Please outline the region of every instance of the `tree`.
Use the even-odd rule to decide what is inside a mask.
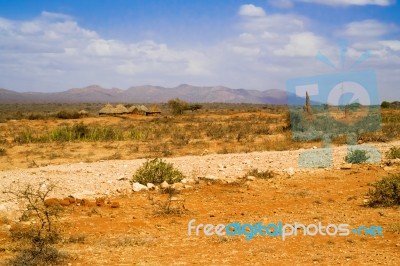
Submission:
[[[178,98],[176,98],[168,101],[168,105],[174,115],[180,115],[184,113],[184,111],[189,110],[193,111],[191,112],[198,110],[202,108],[202,105],[198,104],[191,104],[187,102],[183,101]]]
[[[179,115],[183,114],[184,111],[188,109],[189,104],[187,102],[183,101],[178,98],[170,100],[169,99],[168,104],[169,108],[171,108],[173,114],[175,115]]]
[[[381,104],[381,108],[389,108],[390,107],[390,103],[386,101],[383,101]]]

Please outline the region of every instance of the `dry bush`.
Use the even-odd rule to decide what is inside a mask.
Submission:
[[[7,261],[6,265],[25,265],[30,266],[43,265],[57,265],[62,264],[68,259],[68,255],[57,250],[54,245],[61,240],[60,232],[56,225],[57,218],[62,208],[57,204],[46,205],[49,194],[55,189],[54,185],[45,186],[44,184],[39,184],[38,188],[28,185],[21,189],[7,189],[4,193],[10,194],[16,198],[18,202],[22,203],[26,207],[21,220],[33,220],[34,222],[28,228],[19,223],[15,225],[14,230],[11,230],[11,235],[14,241],[20,242],[21,250],[17,253],[15,257]]]
[[[385,207],[389,207],[393,206],[400,205],[400,173],[396,174],[390,175],[376,182],[371,184],[375,189],[369,191],[367,195],[371,198],[368,202],[368,206],[375,207],[380,206]]]

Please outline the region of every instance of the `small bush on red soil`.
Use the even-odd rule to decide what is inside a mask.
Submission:
[[[246,173],[246,176],[253,176],[262,179],[268,179],[273,178],[274,174],[272,171],[268,170],[264,171],[260,171],[257,169],[252,169]]]
[[[170,163],[163,161],[162,159],[156,158],[157,159],[149,160],[146,162],[136,171],[131,180],[131,183],[137,182],[146,185],[147,183],[160,184],[165,181],[170,184],[174,183],[179,182],[184,178],[184,175]]]
[[[372,207],[376,207],[380,206],[385,207],[389,207],[393,206],[400,205],[400,172],[386,177],[370,185],[376,189],[374,190],[369,190],[368,194],[367,194],[370,198],[369,203],[368,201],[368,206]]]
[[[44,186],[41,184],[36,188],[28,184],[24,189],[11,189],[3,192],[13,195],[20,202],[26,205],[25,215],[26,219],[36,221],[29,226],[25,226],[18,222],[11,231],[11,236],[14,241],[18,241],[20,249],[14,258],[7,260],[6,265],[18,266],[57,265],[63,264],[68,259],[68,255],[57,250],[54,245],[62,239],[55,225],[56,219],[61,210],[59,205],[46,206],[45,202],[50,192],[54,189],[54,185]]]

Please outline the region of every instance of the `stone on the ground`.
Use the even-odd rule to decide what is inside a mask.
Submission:
[[[138,192],[144,190],[148,190],[148,187],[141,184],[137,182],[136,182],[132,184],[132,189],[133,191]]]
[[[293,167],[289,167],[287,170],[287,172],[290,177],[294,175],[295,173],[294,168]]]
[[[181,183],[186,184],[194,184],[196,181],[192,178],[184,178],[181,182]]]
[[[160,188],[163,189],[169,188],[170,186],[165,180],[164,182],[160,184]]]
[[[157,187],[155,185],[151,183],[147,183],[147,188],[151,190],[153,190]]]
[[[171,188],[172,187],[174,189],[178,190],[182,190],[184,188],[184,184],[183,184],[179,182],[177,183],[172,184]]]
[[[216,176],[212,175],[206,175],[205,178],[207,180],[217,180],[218,178]]]

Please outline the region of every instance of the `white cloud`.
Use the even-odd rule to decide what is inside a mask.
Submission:
[[[70,16],[56,13],[43,12],[40,16],[30,21],[16,21],[0,18],[0,76],[0,86],[12,89],[29,90],[66,89],[78,86],[77,83],[84,85],[96,83],[106,86],[130,86],[139,83],[153,84],[153,82],[162,81],[171,82],[171,76],[181,76],[173,81],[190,77],[209,74],[207,56],[200,52],[187,49],[174,50],[162,43],[157,43],[151,40],[146,40],[133,43],[104,39],[94,31],[83,28]]]
[[[278,8],[282,8],[286,9],[293,8],[294,4],[292,0],[269,0],[270,5]]]
[[[373,5],[384,6],[388,6],[396,2],[393,0],[298,0],[296,1],[302,2],[320,4],[324,5],[337,6],[349,6],[354,5],[358,6]]]
[[[124,88],[134,85],[148,84],[166,86],[175,86],[181,83],[204,85],[223,85],[234,88],[259,89],[285,89],[286,80],[290,78],[331,73],[332,69],[315,59],[315,55],[320,51],[330,58],[334,63],[340,65],[340,52],[335,37],[346,37],[349,41],[348,58],[345,66],[350,65],[367,50],[371,50],[372,57],[361,65],[377,70],[384,97],[388,98],[393,93],[392,88],[400,82],[400,41],[385,37],[397,29],[396,25],[386,24],[376,20],[355,21],[346,25],[339,25],[330,32],[326,32],[322,36],[318,23],[306,17],[290,13],[266,13],[262,8],[252,5],[240,6],[237,25],[232,25],[238,32],[207,46],[194,46],[190,44],[180,44],[179,49],[167,42],[161,43],[150,39],[129,42],[118,39],[107,39],[91,29],[83,28],[71,17],[63,14],[43,13],[37,18],[27,21],[18,21],[0,18],[0,87],[17,90],[53,91],[85,86],[89,84],[99,84],[103,86]]]
[[[300,33],[296,33],[290,36],[289,42],[281,49],[276,50],[275,53],[276,55],[285,56],[315,56],[316,52],[325,46],[321,38],[317,36],[311,32],[302,32]]]
[[[263,8],[255,6],[256,5],[250,4],[244,4],[246,5],[242,5],[239,10],[239,15],[243,16],[254,17],[262,17],[266,15],[266,14]]]
[[[388,48],[392,50],[398,52],[396,51],[400,51],[400,41],[396,40],[389,40],[385,41],[381,41],[380,44],[381,44],[386,48]]]
[[[358,21],[352,22],[347,25],[340,31],[336,34],[348,37],[365,38],[371,38],[380,37],[392,32],[396,30],[396,26],[392,24],[388,24],[384,23],[374,20],[366,20],[362,21]]]

